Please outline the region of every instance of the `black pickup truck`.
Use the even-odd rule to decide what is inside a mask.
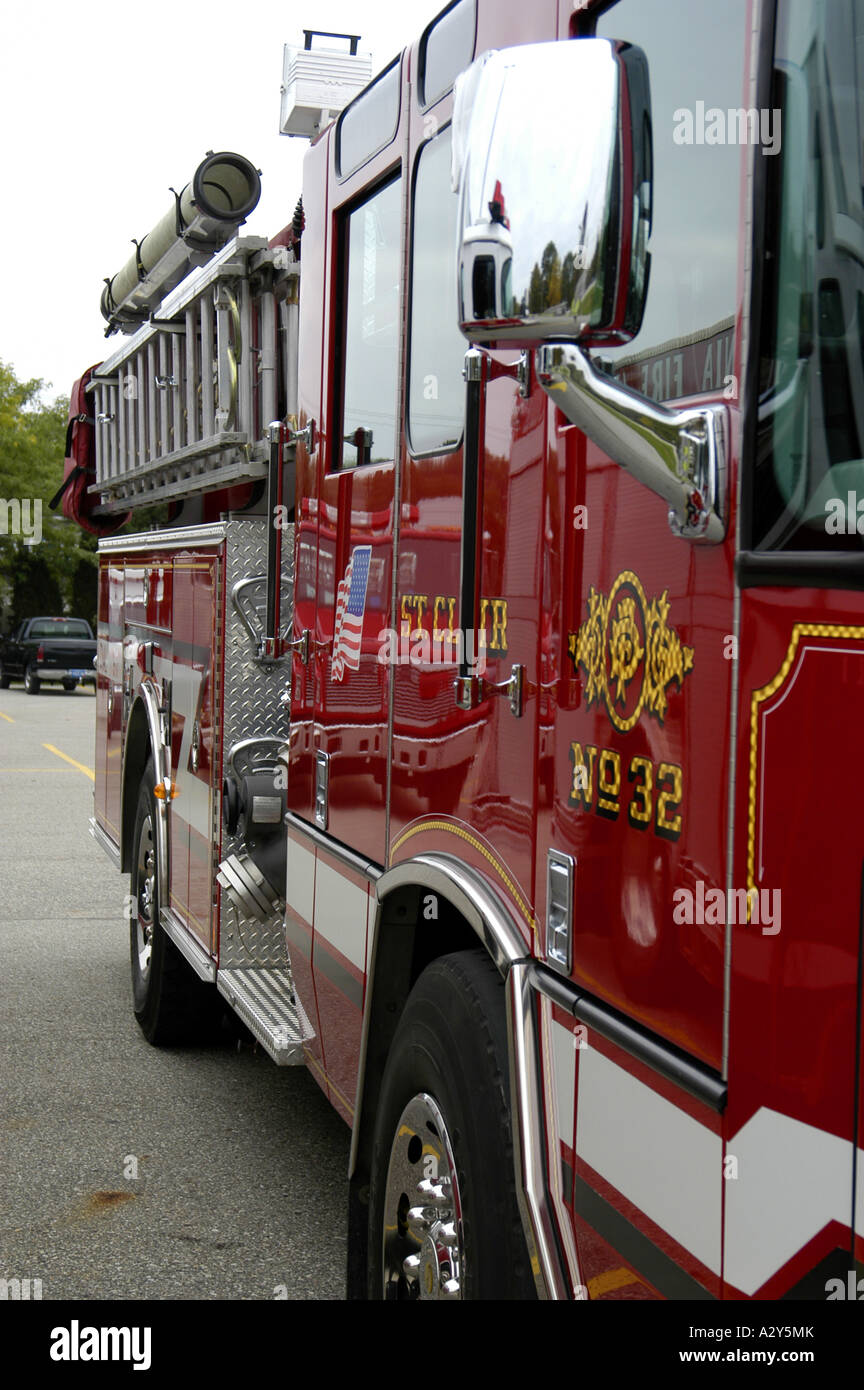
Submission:
[[[0,638],[0,689],[7,689],[12,680],[23,680],[27,694],[38,694],[42,682],[61,682],[65,691],[73,691],[80,681],[95,684],[94,660],[96,652],[96,644],[91,628],[85,620],[71,617],[36,617],[25,620],[9,637]]]

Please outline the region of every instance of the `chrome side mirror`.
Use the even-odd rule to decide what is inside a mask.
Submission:
[[[579,339],[599,346],[629,341],[641,324],[649,267],[647,248],[651,217],[651,126],[647,61],[639,48],[606,40],[590,39],[529,45],[485,55],[457,81],[454,126],[454,174],[460,185],[459,313],[461,330],[473,343],[528,347],[546,341]]]
[[[729,437],[725,406],[674,410],[648,400],[597,369],[586,349],[624,343],[636,336],[641,325],[650,273],[649,239],[652,213],[652,123],[647,59],[634,45],[596,38],[523,46],[484,55],[457,81],[453,130],[454,186],[460,190],[459,323],[469,341],[489,347],[537,347],[537,380],[564,415],[633,476],[668,504],[671,530],[686,539],[717,543],[725,535]]]

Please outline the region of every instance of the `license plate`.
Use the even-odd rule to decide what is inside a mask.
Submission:
[[[81,678],[85,677],[88,673],[84,670],[71,670],[67,672],[68,677]]]

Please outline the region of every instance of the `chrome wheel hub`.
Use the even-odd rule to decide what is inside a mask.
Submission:
[[[383,1297],[388,1300],[461,1300],[465,1271],[461,1202],[452,1146],[442,1113],[433,1097],[421,1092],[408,1103],[399,1119],[392,1147],[386,1183],[383,1240]]]
[[[142,977],[146,977],[151,961],[156,889],[155,876],[155,857],[152,820],[149,816],[143,821],[138,849],[137,874],[137,918],[136,937],[139,971]]]

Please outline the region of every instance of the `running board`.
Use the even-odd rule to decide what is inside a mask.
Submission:
[[[301,1065],[305,1062],[303,1045],[312,1039],[314,1033],[298,1000],[296,1000],[290,971],[286,969],[219,969],[216,982],[218,989],[275,1062],[279,1065]]]

